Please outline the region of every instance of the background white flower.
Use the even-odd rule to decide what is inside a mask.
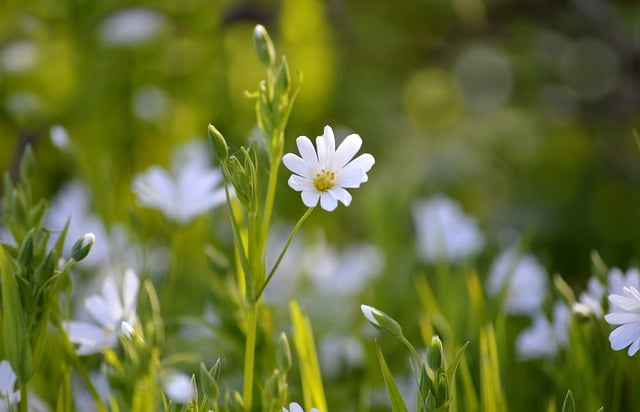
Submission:
[[[611,305],[612,311],[605,316],[605,320],[612,325],[620,325],[610,333],[609,338],[612,350],[620,350],[628,347],[628,355],[633,356],[640,348],[640,292],[633,286],[623,287],[623,295],[611,294],[608,299]]]
[[[523,255],[516,248],[511,248],[504,251],[496,258],[492,264],[486,286],[489,295],[494,296],[504,291],[504,307],[507,312],[513,314],[533,314],[539,310],[545,298],[547,282],[547,274],[545,269],[533,255],[527,254]]]
[[[553,323],[550,323],[546,316],[541,313],[535,315],[532,325],[520,333],[516,339],[516,351],[520,360],[543,358],[552,359],[557,353],[558,349],[567,345],[569,337],[569,329],[571,318],[571,313],[568,307],[562,302],[555,302],[553,309]]]
[[[16,375],[8,361],[4,360],[0,362],[0,410],[11,410],[12,406],[20,402],[21,398],[20,390],[14,390],[17,379]]]
[[[118,335],[122,333],[122,323],[126,322],[132,325],[136,323],[136,314],[137,298],[139,287],[139,280],[133,270],[126,270],[122,285],[122,294],[118,290],[113,278],[109,278],[104,282],[101,295],[93,295],[85,299],[85,307],[95,322],[68,321],[63,324],[72,343],[79,345],[76,351],[78,355],[87,355],[97,353],[105,349],[116,346]]]
[[[152,166],[146,172],[135,175],[132,185],[132,189],[137,196],[140,205],[160,210],[167,218],[183,224],[212,208],[221,204],[225,201],[226,197],[224,189],[221,185],[223,179],[220,170],[210,168],[209,164],[208,147],[201,141],[195,141],[179,149],[174,155],[171,172],[157,166]]]
[[[173,402],[181,404],[186,404],[192,401],[196,396],[196,390],[194,382],[191,376],[178,372],[170,372],[161,379],[164,390],[167,395]]]
[[[299,403],[293,402],[289,404],[289,408],[283,407],[282,410],[284,412],[304,412],[304,409],[298,404]],[[316,408],[311,408],[310,412],[318,412],[320,411]]]
[[[484,238],[473,218],[465,214],[457,203],[442,194],[436,194],[428,199],[415,201],[412,208],[417,237],[418,253],[425,262],[435,262],[441,260],[452,262],[462,260],[479,252],[484,245]]]
[[[321,207],[329,212],[335,210],[339,201],[348,207],[352,198],[345,188],[357,188],[368,179],[367,172],[373,167],[375,160],[371,154],[366,153],[352,159],[362,146],[362,138],[356,134],[349,134],[336,150],[334,133],[330,126],[325,126],[323,135],[316,137],[317,152],[308,136],[301,136],[297,138],[296,143],[301,156],[290,153],[284,155],[282,161],[287,168],[294,173],[287,182],[291,188],[301,193],[303,203],[308,207],[314,207],[320,202]]]

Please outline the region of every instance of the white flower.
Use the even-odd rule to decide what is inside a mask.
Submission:
[[[623,295],[611,294],[608,298],[611,305],[612,311],[605,316],[605,320],[612,325],[621,325],[610,333],[609,338],[612,350],[620,350],[629,346],[628,351],[628,356],[633,356],[640,348],[640,292],[633,286],[623,287]]]
[[[589,316],[591,314],[599,318],[603,315],[602,303],[602,299],[605,293],[605,288],[596,277],[592,276],[588,281],[587,286],[587,290],[580,293],[579,297],[579,301],[573,304],[573,308],[574,312]]]
[[[119,292],[113,279],[109,278],[104,282],[101,295],[93,295],[85,299],[85,307],[95,323],[76,321],[64,322],[64,327],[72,343],[79,345],[76,351],[78,355],[87,355],[97,353],[105,349],[114,347],[117,343],[118,335],[123,333],[122,328],[123,321],[132,326],[136,321],[136,309],[139,286],[139,280],[133,270],[126,270],[122,287],[122,293]]]
[[[348,295],[360,292],[367,282],[379,274],[383,267],[383,258],[381,254],[374,246],[366,244],[351,245],[341,252],[323,242],[320,242],[304,252],[301,261],[301,265],[308,274],[317,290],[334,295]]]
[[[90,200],[91,196],[89,188],[83,183],[79,181],[73,181],[64,185],[52,201],[52,206],[48,211],[46,219],[47,227],[58,230],[62,230],[68,221],[69,225],[65,239],[64,254],[70,255],[74,242],[88,232],[94,233],[97,240],[91,249],[91,253],[78,264],[94,268],[108,259],[110,253],[108,233],[101,219],[91,212]],[[52,236],[50,240],[52,246],[58,237]]]
[[[559,348],[568,345],[568,331],[571,318],[571,314],[568,307],[563,302],[556,302],[553,308],[553,323],[550,323],[546,316],[540,313],[535,316],[532,326],[522,331],[518,336],[516,340],[516,351],[520,359],[524,360],[540,358],[546,358],[550,359],[555,357]]]
[[[622,295],[624,292],[624,287],[633,287],[636,289],[640,290],[640,273],[637,268],[629,268],[625,275],[619,268],[615,267],[608,272],[608,294]],[[609,311],[620,309],[614,304],[610,304]]]
[[[180,223],[186,223],[210,209],[223,203],[226,197],[224,189],[220,185],[223,181],[221,172],[217,169],[211,169],[208,165],[209,159],[207,155],[208,149],[204,143],[199,141],[188,145],[175,153],[171,172],[154,165],[144,173],[140,173],[135,176],[132,185],[132,190],[137,194],[139,205],[158,209],[168,218]]]
[[[342,367],[352,368],[362,364],[364,357],[364,349],[361,342],[357,339],[351,336],[334,335],[330,335],[323,338],[319,347],[319,354],[321,362],[321,369],[323,373],[330,377],[336,377],[339,373]]]
[[[284,407],[282,408],[282,412],[304,412],[304,410],[298,403],[294,402],[293,402],[289,404],[289,408]],[[320,411],[316,408],[311,408],[310,412],[318,412]]]
[[[336,150],[333,130],[329,126],[325,126],[323,135],[316,137],[317,152],[309,138],[305,136],[298,137],[296,141],[301,157],[291,153],[285,154],[282,160],[285,166],[294,173],[288,180],[289,186],[296,191],[301,192],[303,203],[308,207],[313,207],[317,205],[319,200],[322,208],[328,211],[335,210],[339,201],[348,207],[352,198],[345,188],[357,188],[368,179],[367,172],[373,167],[375,160],[371,154],[366,153],[352,159],[362,146],[362,138],[356,134],[349,134]]]
[[[102,23],[99,30],[99,36],[101,41],[108,46],[137,46],[148,42],[154,38],[160,31],[165,22],[164,16],[158,12],[150,8],[144,8],[140,7],[121,10],[107,17]]]
[[[196,396],[196,389],[192,377],[183,373],[171,372],[162,378],[162,382],[164,390],[167,395],[173,402],[181,404],[186,404],[192,401]]]
[[[14,390],[17,379],[16,375],[8,361],[4,360],[0,362],[0,410],[10,410],[12,405],[17,405],[21,399],[21,395],[19,390]]]
[[[425,262],[436,262],[443,259],[452,262],[459,261],[479,252],[484,245],[484,239],[474,219],[463,212],[458,204],[441,194],[437,194],[426,200],[417,200],[412,207],[417,238],[418,252]]]
[[[544,301],[547,283],[547,273],[543,266],[531,255],[522,255],[514,247],[502,252],[492,264],[487,284],[487,291],[490,296],[494,296],[501,292],[505,289],[504,307],[507,312],[513,314],[532,314],[537,312]]]

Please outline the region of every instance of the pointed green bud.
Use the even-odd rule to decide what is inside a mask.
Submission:
[[[278,338],[276,353],[276,362],[279,370],[284,373],[288,372],[291,366],[292,361],[290,348],[287,336],[283,331]]]
[[[94,233],[87,233],[76,241],[72,248],[71,257],[77,262],[81,261],[87,256],[96,240]]]
[[[443,355],[444,352],[442,343],[438,335],[434,335],[431,340],[430,344],[427,349],[427,364],[430,369],[436,371],[444,368]]]
[[[398,322],[383,312],[377,309],[370,306],[365,305],[361,305],[361,310],[366,319],[375,327],[380,330],[384,333],[390,336],[401,337],[402,335],[402,331],[401,327]]]
[[[263,25],[257,24],[254,29],[254,45],[258,56],[264,65],[268,67],[271,67],[275,64],[276,56],[275,48],[271,39]]]
[[[575,401],[573,396],[571,390],[568,390],[563,403],[561,412],[575,412],[576,408],[575,405]]]
[[[22,159],[20,163],[20,178],[23,181],[29,181],[33,175],[35,165],[35,161],[33,151],[31,145],[27,145],[24,151]]]
[[[291,80],[290,73],[286,58],[283,55],[281,63],[276,73],[276,83],[275,81],[276,90],[280,91],[281,93],[285,95],[289,92]]]
[[[436,396],[438,404],[438,407],[444,406],[448,400],[449,394],[448,384],[447,377],[445,373],[441,373],[437,375],[436,392]]]
[[[209,400],[214,401],[218,399],[219,393],[219,388],[216,380],[210,370],[208,370],[204,364],[200,364],[199,379],[200,392],[206,396]]]
[[[211,124],[209,124],[208,129],[208,139],[210,143],[211,149],[216,160],[221,164],[227,159],[228,155],[228,146],[225,139],[221,133]]]
[[[22,266],[26,266],[31,260],[33,256],[34,246],[34,241],[33,237],[34,233],[34,228],[32,228],[27,234],[24,239],[21,246],[18,257],[18,263]]]

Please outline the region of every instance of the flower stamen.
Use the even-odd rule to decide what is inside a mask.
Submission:
[[[334,186],[335,176],[335,172],[326,170],[324,168],[315,174],[315,178],[313,182],[317,190],[322,191],[326,191],[330,189]]]

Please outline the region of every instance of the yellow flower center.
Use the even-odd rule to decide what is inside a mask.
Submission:
[[[332,188],[334,186],[335,176],[335,172],[324,170],[326,169],[322,169],[316,173],[314,181],[314,186],[320,191],[325,191]]]

